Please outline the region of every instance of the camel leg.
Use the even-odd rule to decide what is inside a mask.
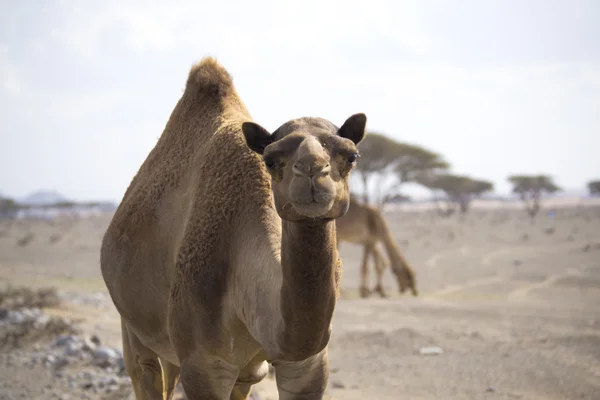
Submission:
[[[172,400],[174,393],[175,388],[178,381],[179,380],[180,368],[161,357],[159,357],[160,363],[162,367],[163,375],[163,394],[164,400]]]
[[[189,400],[217,400],[232,399],[235,384],[239,373],[239,369],[221,359],[208,354],[195,352],[181,362],[181,382],[186,395]]]
[[[363,298],[370,296],[370,291],[368,288],[368,258],[372,250],[372,244],[365,244],[363,248],[363,256],[361,268],[361,273],[360,296]]]
[[[156,354],[141,343],[135,334],[130,331],[122,319],[122,324],[123,352],[125,368],[131,379],[135,395],[137,400],[163,400],[163,391],[161,367]]]
[[[280,400],[321,400],[326,389],[329,374],[328,369],[328,358],[327,349],[324,349],[321,353],[300,362],[274,362],[275,368],[276,379]]]
[[[383,256],[377,247],[378,246],[373,246],[373,255],[377,278],[377,283],[374,289],[374,292],[378,292],[381,297],[386,298],[387,296],[383,287],[382,280],[383,274],[386,268],[385,260]]]

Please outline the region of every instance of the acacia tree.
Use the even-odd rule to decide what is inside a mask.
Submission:
[[[432,190],[439,215],[448,216],[454,214],[458,209],[463,214],[467,213],[472,200],[487,192],[492,191],[494,187],[492,183],[488,181],[473,178],[463,175],[459,175],[444,173],[445,174],[424,175],[417,178],[422,185]],[[442,197],[438,196],[441,191]]]
[[[541,199],[543,194],[551,194],[561,190],[554,182],[552,177],[545,175],[515,175],[508,177],[508,181],[513,185],[513,193],[518,194],[520,198],[525,204],[527,212],[531,218],[533,220],[538,213],[541,207]]]
[[[394,171],[398,182],[382,197],[380,207],[382,207],[387,202],[401,195],[400,191],[403,185],[410,182],[419,183],[419,178],[421,177],[443,172],[450,168],[450,164],[444,160],[440,154],[417,145],[406,143],[400,143],[400,147],[397,152],[394,165]]]
[[[374,203],[381,209],[388,201],[405,198],[400,191],[402,185],[408,182],[417,182],[417,177],[449,168],[449,164],[437,153],[413,144],[398,142],[381,134],[369,133],[358,147],[361,157],[357,165],[357,169],[363,181],[365,203],[369,203],[368,192],[369,184],[378,178],[376,185],[377,193]]]
[[[358,146],[360,158],[356,166],[356,170],[362,181],[363,185],[363,200],[365,204],[370,204],[369,192],[369,185],[377,179],[380,186],[389,173],[399,148],[399,143],[384,135],[374,132],[369,132]]]
[[[599,196],[600,194],[600,180],[592,180],[594,181],[590,181],[587,185],[588,186],[589,194],[592,196]]]
[[[13,219],[19,209],[19,205],[13,200],[8,198],[4,198],[0,197],[0,219]]]

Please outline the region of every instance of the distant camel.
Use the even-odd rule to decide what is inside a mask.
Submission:
[[[415,273],[404,258],[391,233],[384,218],[377,209],[361,203],[353,196],[351,196],[349,209],[345,215],[340,217],[336,220],[338,247],[340,242],[347,242],[364,246],[361,270],[360,297],[368,297],[373,292],[377,292],[382,297],[387,297],[382,284],[382,277],[386,267],[385,259],[377,247],[378,242],[383,242],[387,251],[392,271],[396,276],[401,294],[409,287],[414,296],[418,295],[415,279]],[[372,292],[368,288],[368,258],[371,253],[373,256],[377,278],[377,283]]]
[[[331,333],[331,319],[339,292],[341,264],[336,246],[335,220],[346,212],[349,201],[349,177],[358,157],[356,146],[364,136],[366,117],[363,113],[350,116],[339,128],[323,118],[300,118],[286,122],[271,134],[254,122],[238,94],[228,72],[212,58],[206,58],[191,68],[183,95],[175,107],[158,142],[132,180],[104,236],[101,251],[101,271],[113,302],[121,316],[125,366],[138,399],[171,399],[179,376],[188,399],[238,400],[248,399],[253,386],[267,375],[269,362],[274,365],[280,400],[322,399],[329,376],[327,348]]]

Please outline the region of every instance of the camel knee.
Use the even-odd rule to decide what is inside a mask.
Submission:
[[[138,362],[138,369],[142,386],[148,396],[149,399],[163,400],[163,384],[161,368],[157,360],[146,360]]]
[[[239,371],[239,369],[227,363],[221,359],[209,359],[213,357],[203,355],[197,355],[182,362],[181,367],[180,377],[183,388],[189,400],[219,400],[232,398]]]
[[[329,375],[327,349],[324,349],[321,353],[300,362],[276,362],[275,368],[276,379],[280,400],[321,400],[326,389]]]

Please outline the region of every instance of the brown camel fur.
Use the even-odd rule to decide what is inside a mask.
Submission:
[[[346,212],[349,201],[349,175],[358,157],[356,146],[364,136],[366,115],[354,113],[339,128],[322,118],[302,118],[286,122],[271,134],[254,122],[237,93],[229,73],[212,58],[206,58],[191,68],[183,95],[175,107],[158,142],[132,180],[103,238],[100,268],[114,304],[121,316],[125,365],[138,399],[171,399],[179,376],[188,398],[205,400],[248,399],[253,385],[268,373],[268,361],[274,365],[280,399],[322,399],[329,378],[327,347],[331,332],[331,319],[339,292],[341,265],[336,246],[335,219]]]
[[[391,269],[396,277],[400,293],[409,288],[414,296],[419,295],[416,286],[415,273],[403,256],[394,239],[384,218],[377,209],[361,203],[351,195],[349,208],[346,214],[336,220],[338,247],[340,242],[345,242],[363,245],[363,256],[361,270],[360,297],[368,297],[373,292],[377,292],[382,297],[387,297],[382,284],[382,277],[386,267],[385,259],[377,247],[378,242],[383,242],[391,264]],[[371,254],[373,255],[377,279],[377,283],[372,292],[368,288],[368,259]]]

